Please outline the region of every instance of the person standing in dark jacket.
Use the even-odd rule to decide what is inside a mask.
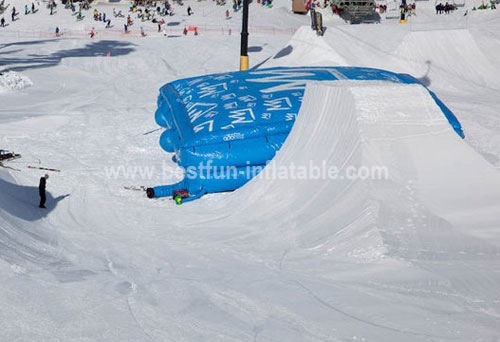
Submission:
[[[49,177],[48,173],[47,175],[46,173],[45,176],[40,178],[39,189],[40,201],[39,208],[47,208],[45,207],[46,197],[45,191],[46,185],[46,181]]]

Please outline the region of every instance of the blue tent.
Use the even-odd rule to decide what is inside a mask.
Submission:
[[[148,197],[172,196],[177,190],[186,190],[189,195],[184,201],[195,199],[206,193],[233,190],[243,185],[260,171],[282,145],[291,129],[299,111],[306,84],[311,81],[362,80],[374,80],[407,84],[420,84],[418,80],[409,75],[369,68],[347,67],[277,67],[271,68],[232,72],[202,76],[178,80],[164,85],[160,89],[158,100],[158,108],[155,114],[156,122],[165,129],[160,138],[160,145],[165,151],[175,153],[175,159],[179,165],[186,169],[186,177],[180,182],[172,185],[160,186],[148,189]],[[464,138],[461,126],[455,116],[433,93],[429,92],[457,133]]]

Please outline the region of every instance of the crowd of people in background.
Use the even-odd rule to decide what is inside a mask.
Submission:
[[[5,0],[0,0],[0,15],[2,15],[9,10],[10,14],[11,22],[13,23],[16,21],[21,19],[20,13],[15,6],[10,7],[10,3],[5,4]],[[31,4],[27,3],[24,6],[24,15],[36,14],[39,11],[40,3],[41,2],[37,1],[35,6],[35,2],[31,2]],[[53,15],[57,6],[55,0],[48,0],[46,7],[50,15]],[[0,19],[0,27],[5,27],[9,25],[6,20],[4,15]]]
[[[134,24],[134,20],[156,24],[158,32],[162,32],[162,28],[166,21],[164,17],[169,17],[174,15],[174,7],[184,6],[183,0],[132,0],[128,9],[128,13],[124,14],[121,10],[116,10],[114,7],[112,16],[107,15],[104,11],[100,11],[94,7],[91,14],[94,21],[103,23],[105,29],[113,27],[112,21],[123,20],[123,33],[130,33],[130,27]],[[84,11],[91,10],[92,4],[92,0],[47,0],[46,7],[50,15],[55,14],[58,4],[63,5],[65,10],[69,10],[78,22],[85,18]],[[14,6],[5,3],[6,0],[0,0],[0,27],[4,27],[8,25],[7,20],[1,15],[9,9],[12,23],[19,19],[19,13]],[[34,3],[24,5],[24,15],[35,13],[39,10]],[[232,0],[232,9],[235,13],[242,8],[243,0]],[[272,0],[256,0],[257,3],[263,6],[272,7]],[[185,13],[189,16],[196,15],[192,4],[186,7]],[[92,38],[96,36],[99,27],[97,23],[88,34]],[[210,0],[219,6],[226,6],[226,0]],[[59,26],[55,27],[55,35],[58,37],[63,34]],[[225,11],[225,19],[232,19],[229,9]],[[145,29],[141,27],[141,35],[145,36]],[[37,6],[40,6],[40,1],[37,0]],[[195,34],[199,34],[196,29]]]
[[[31,3],[31,8],[27,3],[24,7],[24,15],[33,14],[37,12],[38,11],[36,8],[34,3]],[[18,12],[14,6],[13,6],[10,12],[11,14],[11,21],[13,22],[17,20],[20,13]],[[10,4],[5,5],[5,0],[0,1],[0,14],[3,14],[10,6]],[[2,18],[0,18],[0,27],[4,27],[6,26],[6,22],[5,17],[2,16]]]
[[[130,26],[134,24],[133,15],[143,22],[151,22],[157,24],[159,33],[166,21],[161,17],[174,15],[174,8],[169,0],[165,0],[161,2],[149,0],[134,0],[129,8],[129,14],[124,15],[121,10],[117,10],[113,7],[113,17],[116,19],[124,18],[124,31],[128,34]],[[91,9],[92,0],[76,1],[78,0],[60,0],[65,9],[70,10],[77,21],[83,20],[85,16],[82,11]],[[9,10],[12,23],[19,19],[20,12],[15,7],[5,3],[6,0],[0,0],[0,15]],[[93,20],[105,24],[104,28],[111,28],[111,18],[105,12],[101,12],[94,8],[93,13]],[[56,14],[56,0],[48,0],[46,7],[50,15]],[[27,3],[24,7],[24,14],[27,15],[39,11],[33,2],[30,7]],[[5,27],[9,25],[3,15],[0,19],[0,27]],[[193,9],[188,5],[187,10],[188,16],[194,15]],[[182,0],[172,0],[172,2],[182,6],[183,4]],[[60,28],[56,27],[55,32],[57,37],[61,35]],[[92,38],[96,35],[96,31],[93,26],[90,36]],[[146,36],[144,29],[141,27],[141,35]],[[41,2],[37,1],[38,7]]]
[[[444,4],[440,3],[436,5],[435,10],[436,10],[436,14],[448,14],[455,10],[456,8],[456,6],[447,2]]]
[[[149,0],[134,0],[129,8],[130,13],[126,15],[126,20],[124,24],[124,33],[130,33],[129,28],[135,23],[131,16],[134,16],[142,22],[150,22],[156,24],[159,32],[161,33],[162,27],[165,23],[164,16],[174,16],[174,9],[169,0],[165,0],[161,3]],[[121,17],[124,15],[119,11],[113,10],[115,17]],[[195,14],[190,7],[188,7],[188,15]],[[146,34],[143,27],[141,27],[141,36],[146,36]],[[177,3],[182,5],[182,1],[177,1]]]
[[[93,20],[105,24],[104,28],[112,28],[111,24],[112,20],[124,20],[123,29],[125,33],[129,33],[135,19],[145,22],[150,22],[156,24],[158,32],[162,32],[162,27],[165,23],[164,17],[174,16],[174,4],[177,6],[184,6],[183,0],[162,0],[158,1],[150,0],[133,0],[130,4],[129,13],[125,15],[121,10],[117,10],[113,7],[113,17],[108,16],[105,12],[101,12],[94,8],[93,13]],[[60,0],[65,9],[69,9],[75,17],[77,21],[83,20],[84,16],[81,10],[90,10],[92,2],[92,0]],[[407,0],[401,0],[400,9],[401,15],[407,17],[412,15],[416,15],[416,6],[415,2],[407,3]],[[457,8],[453,3],[446,2],[445,4],[440,3],[435,6],[436,14],[448,14]],[[312,8],[316,6],[320,7],[335,6],[334,0],[322,0],[323,4],[318,0],[310,0],[308,3]],[[32,1],[31,5],[27,4],[24,7],[24,15],[34,14],[39,10]],[[46,6],[50,15],[54,15],[57,5],[55,0],[48,0]],[[235,13],[242,8],[243,0],[232,0],[232,9]],[[13,5],[10,9],[11,22],[19,20],[19,13]],[[9,9],[10,5],[5,3],[6,0],[0,0],[0,16]],[[263,6],[272,7],[272,0],[256,0],[257,3]],[[377,7],[380,13],[384,13],[387,9],[387,5],[379,4]],[[4,16],[0,17],[0,27],[4,27],[8,25]],[[186,12],[189,17],[195,14],[191,6],[187,6]],[[216,5],[225,6],[226,0],[212,0]],[[228,8],[225,12],[225,19],[232,19]],[[89,36],[94,37],[96,33],[95,28]],[[61,34],[58,26],[56,32],[57,37]],[[145,32],[142,26],[141,35],[145,37]],[[491,8],[495,8],[492,4]]]

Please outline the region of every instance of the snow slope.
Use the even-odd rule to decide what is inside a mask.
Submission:
[[[279,174],[302,165],[337,166],[343,179],[256,179],[234,193],[212,195],[180,207],[167,200],[150,201],[141,193],[123,189],[124,185],[156,185],[176,178],[175,165],[157,144],[158,132],[142,135],[156,128],[153,117],[158,86],[177,78],[237,69],[239,38],[235,31],[228,35],[229,27],[239,27],[240,12],[225,20],[225,7],[216,7],[210,2],[191,2],[196,16],[184,16],[185,6],[169,19],[169,38],[155,32],[154,24],[144,23],[149,37],[137,38],[138,25],[130,36],[122,36],[118,19],[113,30],[90,41],[85,32],[95,24],[88,16],[79,24],[62,8],[51,18],[45,9],[22,18],[1,30],[0,65],[3,71],[13,70],[32,81],[34,86],[0,93],[0,146],[22,153],[23,158],[8,165],[21,170],[0,169],[0,341],[494,341],[500,338],[499,245],[499,175],[500,151],[500,106],[497,100],[499,72],[494,60],[500,51],[500,21],[495,11],[434,16],[432,5],[419,2],[418,14],[405,26],[382,18],[381,25],[348,25],[324,11],[327,32],[321,40],[308,29],[308,16],[292,16],[288,1],[276,0],[273,10],[252,5],[250,65],[352,65],[377,67],[413,74],[430,87],[461,119],[467,138],[459,140],[427,93],[421,87],[373,83],[309,84],[295,128],[267,172]],[[37,184],[44,171],[28,170],[25,165],[56,167],[63,171],[49,174],[47,211],[37,210]],[[387,166],[389,179],[348,179],[344,173],[348,167]],[[188,24],[206,25],[199,36],[176,37],[176,30]],[[67,35],[58,40],[51,36],[56,23]],[[110,172],[121,166],[137,173]],[[112,6],[103,3],[101,8],[111,13]],[[19,10],[25,5],[20,1],[13,2]]]
[[[497,296],[499,244],[498,240],[500,179],[497,171],[466,144],[456,136],[428,94],[420,87],[412,85],[357,85],[327,86],[318,84],[308,87],[299,118],[286,144],[276,158],[276,167],[307,164],[311,160],[316,163],[326,160],[328,165],[388,165],[390,177],[386,180],[368,180],[293,181],[253,182],[235,196],[259,198],[259,214],[266,221],[275,215],[287,218],[278,232],[268,232],[265,236],[291,236],[295,248],[309,250],[315,257],[358,264],[350,267],[350,276],[363,278],[371,284],[401,294],[396,298],[378,293],[379,302],[372,308],[367,305],[353,315],[380,319],[401,310],[393,306],[415,307],[417,301],[424,300],[419,310],[427,311],[427,301],[444,304],[442,308],[455,318],[451,321],[438,323],[447,326],[446,335],[432,336],[433,329],[422,328],[418,312],[409,313],[415,326],[409,327],[402,316],[393,317],[386,328],[406,332],[405,338],[384,330],[381,337],[374,330],[366,335],[378,340],[404,339],[409,340],[445,339],[474,340],[496,335],[497,318],[475,316],[480,312],[493,312]],[[473,317],[466,318],[452,309],[453,305],[470,308]],[[328,270],[314,269],[313,273],[331,280],[343,276],[338,273],[328,276]],[[489,322],[475,332],[467,322]],[[395,274],[382,276],[378,272],[389,264]],[[285,191],[289,196],[278,201],[283,207],[270,204]],[[488,303],[494,306],[477,310],[472,303]],[[374,274],[356,274],[368,264]],[[357,293],[365,303],[374,299],[365,293]],[[382,99],[389,96],[395,100],[390,103]],[[482,279],[481,285],[475,284],[475,279]],[[321,302],[326,305],[331,302],[322,298]],[[458,297],[466,302],[457,304]]]

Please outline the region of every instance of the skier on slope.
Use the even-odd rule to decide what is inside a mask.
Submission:
[[[40,201],[39,208],[47,208],[45,207],[46,197],[45,191],[46,187],[46,182],[50,175],[46,174],[42,177],[40,179],[39,185],[39,189]]]

